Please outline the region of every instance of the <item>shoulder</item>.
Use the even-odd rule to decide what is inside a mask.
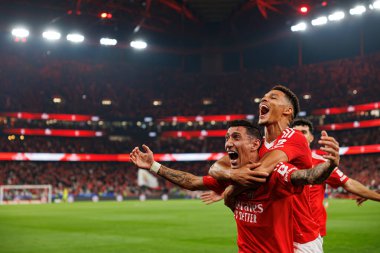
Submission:
[[[276,143],[272,149],[281,148],[285,147],[285,145],[288,146],[294,146],[301,149],[308,147],[308,145],[307,141],[305,137],[300,131],[292,129],[293,128],[288,128],[283,131],[281,136],[277,139]]]
[[[295,134],[296,136],[300,133],[301,135],[302,133],[297,130],[296,130],[292,128],[287,128],[282,132],[281,139],[289,139],[293,137]]]
[[[299,142],[303,142],[307,143],[306,137],[298,130],[297,130],[290,128],[286,128],[282,133],[282,134],[280,138],[282,140],[292,141]]]

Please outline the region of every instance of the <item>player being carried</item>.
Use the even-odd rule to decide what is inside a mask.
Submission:
[[[276,164],[274,171],[266,183],[264,177],[268,176],[267,172],[254,171],[249,175],[257,181],[264,182],[256,191],[247,191],[238,195],[234,214],[238,230],[238,242],[239,252],[293,252],[293,223],[292,219],[294,210],[293,205],[294,199],[293,194],[301,193],[305,185],[311,181],[324,180],[339,162],[339,156],[335,142],[327,141],[325,150],[332,152],[327,156],[329,160],[310,170],[299,170],[292,165],[285,163]],[[130,154],[132,162],[140,168],[148,169],[173,183],[190,190],[213,190],[221,194],[230,185],[229,181],[219,182],[209,176],[199,177],[189,173],[168,168],[154,161],[152,152],[147,146],[143,145],[145,152],[141,152],[137,146]],[[232,121],[226,133],[225,151],[234,156],[230,159],[230,167],[234,170],[238,170],[241,166],[258,160],[259,156],[258,152],[261,142],[260,130],[247,121]],[[328,134],[324,133],[324,138]]]
[[[259,151],[260,162],[260,166],[257,167],[251,164],[244,166],[238,170],[233,170],[230,168],[229,161],[233,162],[236,155],[231,153],[220,160],[213,165],[209,172],[211,176],[220,181],[227,180],[235,183],[228,187],[224,193],[225,204],[234,210],[236,206],[236,196],[248,189],[256,189],[261,185],[255,181],[255,170],[272,173],[277,163],[286,162],[293,165],[302,170],[309,175],[305,184],[318,184],[324,182],[319,180],[324,177],[313,177],[315,170],[305,170],[313,167],[311,153],[307,140],[301,132],[290,128],[290,124],[299,112],[299,104],[297,96],[285,86],[277,85],[264,95],[259,105],[259,124],[264,126],[265,135]],[[310,194],[309,187],[305,187],[301,194],[294,196],[294,211],[293,215],[294,229],[294,245],[296,253],[307,252],[318,253],[323,252],[322,243],[322,239],[319,233],[319,226],[312,216],[309,201]],[[324,131],[318,144],[322,145],[321,150],[327,152],[324,159],[334,159],[332,155],[339,151],[339,145],[334,138],[330,137]]]

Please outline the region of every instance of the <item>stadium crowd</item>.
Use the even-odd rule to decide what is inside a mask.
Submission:
[[[180,115],[194,115],[252,113],[257,114],[254,98],[260,98],[266,90],[275,83],[285,84],[301,98],[305,95],[310,95],[311,99],[301,99],[301,108],[310,113],[313,109],[373,102],[378,100],[380,76],[380,53],[358,58],[346,59],[297,67],[275,67],[268,69],[210,75],[202,74],[188,74],[167,69],[152,70],[145,67],[138,68],[120,63],[94,63],[64,60],[46,56],[31,57],[15,51],[14,56],[2,55],[5,60],[1,72],[0,111],[22,111],[76,113],[92,114],[96,112],[102,117],[108,119],[120,118],[129,119],[151,116],[155,118]],[[52,97],[58,97],[62,99],[61,103],[53,104]],[[102,105],[102,99],[112,100],[111,105]],[[156,100],[160,100],[155,107],[152,102]]]
[[[105,121],[101,124],[84,122],[78,123],[16,120],[2,117],[0,126],[4,128],[15,127],[105,130],[107,137],[95,138],[73,138],[25,136],[23,140],[18,137],[10,141],[4,133],[0,138],[0,152],[100,153],[129,153],[133,147],[145,143],[156,153],[224,152],[224,138],[164,138],[160,136],[164,131],[177,130],[225,129],[227,122],[182,124],[162,123],[158,120],[165,116],[228,114],[257,114],[257,102],[254,98],[260,98],[267,89],[280,82],[293,89],[300,98],[302,110],[306,110],[309,117],[314,109],[332,107],[345,106],[378,101],[380,92],[380,53],[358,58],[346,59],[297,67],[275,67],[268,69],[216,75],[191,74],[165,69],[156,70],[117,63],[91,63],[83,61],[63,60],[37,54],[31,57],[30,53],[14,51],[12,56],[4,51],[0,53],[5,60],[0,73],[0,111],[5,112],[25,111],[29,112],[68,113],[98,115]],[[126,196],[135,196],[139,190],[136,184],[136,170],[132,165],[123,163],[64,163],[6,162],[0,169],[0,184],[53,184],[55,193],[60,192],[66,187],[74,194],[96,194],[121,193]],[[342,157],[342,170],[350,176],[373,188],[380,188],[380,159],[375,155],[353,155]],[[379,127],[329,132],[344,146],[380,144]],[[312,120],[316,126],[325,124],[358,121],[378,118],[379,114],[367,112],[337,115],[310,116]],[[209,161],[195,163],[174,163],[169,166],[201,175],[206,174],[210,165]],[[136,125],[137,120],[142,120],[148,116],[158,121]],[[161,188],[173,188],[171,184],[161,182]],[[102,99],[112,100],[111,105],[102,105]],[[151,131],[156,131],[157,137],[152,138],[147,135]],[[53,103],[54,96],[62,99],[62,103]],[[311,95],[310,99],[304,99],[304,95]],[[119,124],[113,124],[113,120],[118,120]],[[319,148],[314,142],[313,148]]]
[[[121,194],[126,197],[135,197],[140,193],[140,189],[137,184],[137,170],[132,164],[126,163],[86,163],[30,162],[4,162],[0,172],[0,184],[51,184],[53,187],[53,194],[62,194],[63,188],[68,188],[70,193],[76,196],[88,197],[97,194],[100,196],[113,196],[116,194]],[[380,189],[380,158],[375,155],[360,155],[358,156],[346,156],[341,159],[341,164],[340,169],[348,176],[359,181],[372,189]],[[172,168],[190,172],[197,175],[206,175],[212,162],[169,162],[164,164]],[[169,189],[169,192],[177,195],[185,193],[166,181],[160,180],[160,189]]]
[[[13,140],[9,140],[7,136],[0,136],[0,148],[2,152],[18,152],[63,153],[93,153],[98,154],[129,153],[133,147],[138,146],[144,143],[153,149],[157,153],[201,153],[224,152],[224,137],[206,138],[193,138],[189,139],[170,137],[163,137],[159,136],[155,138],[133,138],[133,136],[126,136],[122,141],[116,140],[111,141],[108,137],[96,138],[78,138],[56,137],[32,136],[25,136],[21,140],[18,136]],[[380,128],[376,128],[351,129],[339,131],[328,131],[330,135],[335,137],[340,143],[341,147],[368,145],[380,143]],[[312,149],[319,149],[318,143],[315,140],[312,145]],[[319,131],[316,129],[315,137],[319,139]]]

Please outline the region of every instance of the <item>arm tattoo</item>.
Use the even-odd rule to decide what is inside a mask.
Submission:
[[[231,170],[230,168],[226,169],[221,168],[214,166],[212,166],[209,171],[209,175],[218,180],[224,181],[225,180],[230,180],[231,176]]]
[[[327,162],[321,163],[310,169],[299,170],[294,172],[291,176],[291,180],[294,186],[295,185],[302,185],[317,184],[321,184],[328,178],[335,167],[330,161],[325,161]]]
[[[203,190],[208,189],[203,185],[203,181],[202,177],[199,177],[189,173],[177,170],[171,169],[162,165],[161,166],[157,174],[169,181],[183,188],[194,191],[197,190]]]

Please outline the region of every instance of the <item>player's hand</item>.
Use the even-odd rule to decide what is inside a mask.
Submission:
[[[266,179],[269,175],[269,173],[261,171],[255,171],[254,169],[260,166],[262,164],[258,163],[250,163],[248,164],[243,166],[237,169],[230,169],[230,177],[232,181],[242,186],[247,187],[257,185],[257,183],[265,183]]]
[[[150,169],[154,161],[154,158],[153,153],[149,148],[149,147],[144,144],[142,146],[145,152],[140,151],[139,147],[135,147],[130,154],[130,158],[133,163],[140,168],[146,169]]]
[[[364,202],[368,200],[367,198],[360,197],[356,199],[356,204],[359,206],[361,206]]]
[[[234,185],[229,185],[225,190],[223,194],[224,196],[224,203],[233,213],[235,210],[236,200],[237,190]]]
[[[339,144],[335,139],[334,137],[328,136],[327,132],[322,130],[321,134],[321,138],[318,142],[322,147],[320,149],[328,154],[323,155],[324,158],[329,160],[330,161],[332,166],[334,167],[338,167],[340,161],[339,150]]]
[[[359,206],[361,206],[364,202],[368,200],[367,198],[359,197],[356,199],[356,204]],[[375,191],[380,194],[380,190]]]
[[[223,195],[224,194],[220,195],[213,191],[209,191],[202,193],[200,197],[202,201],[203,202],[208,205],[219,201],[223,199]]]

